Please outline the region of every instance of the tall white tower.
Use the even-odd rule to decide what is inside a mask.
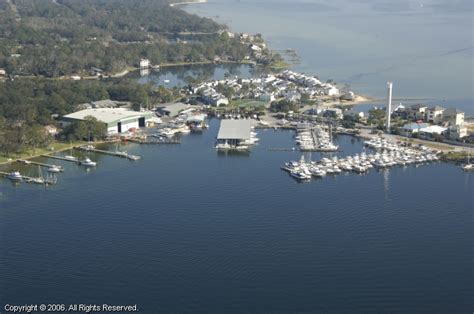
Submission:
[[[393,83],[391,82],[387,82],[388,90],[388,101],[386,109],[386,128],[387,132],[390,132],[391,122],[392,103],[392,91]]]

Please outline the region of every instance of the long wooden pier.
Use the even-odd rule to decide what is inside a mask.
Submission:
[[[140,144],[157,144],[155,145],[162,144],[178,144],[182,143],[178,140],[156,140],[138,139],[127,139],[127,141]]]
[[[60,160],[64,161],[73,162],[79,164],[80,162],[78,158],[77,160],[77,158],[73,160],[73,159],[66,158],[61,156],[49,155],[42,155],[40,156],[44,157]]]
[[[83,151],[99,153],[117,157],[126,158],[130,160],[137,160],[141,158],[140,156],[129,154],[127,152],[117,151],[109,151],[98,149],[92,147],[88,147],[78,146],[73,148],[75,149],[81,150]]]
[[[38,184],[47,185],[52,185],[56,184],[56,179],[50,179],[36,178],[23,175],[21,175],[21,180],[18,180],[18,182],[22,182]],[[10,175],[9,173],[5,172],[0,172],[0,176],[7,177]]]
[[[59,171],[63,172],[64,170],[65,169],[61,166],[52,164],[43,163],[29,160],[26,160],[18,159],[17,162],[22,163],[28,165],[28,164],[41,166],[42,167],[50,168],[55,167],[59,169]],[[47,156],[50,157],[52,156]]]

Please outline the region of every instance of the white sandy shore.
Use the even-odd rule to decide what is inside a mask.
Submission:
[[[178,6],[183,5],[194,4],[205,3],[208,1],[206,0],[196,0],[194,1],[190,1],[174,3],[170,4],[170,7]]]

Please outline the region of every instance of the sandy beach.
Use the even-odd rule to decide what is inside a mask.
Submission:
[[[205,3],[208,1],[206,0],[197,0],[193,1],[190,1],[174,3],[173,3],[168,6],[173,7],[183,5],[194,4],[198,4]]]

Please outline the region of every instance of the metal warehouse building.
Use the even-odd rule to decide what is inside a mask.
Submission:
[[[130,130],[131,129],[136,129],[147,126],[147,122],[152,121],[155,115],[151,112],[140,112],[117,108],[98,108],[94,109],[87,109],[75,112],[71,114],[67,115],[62,118],[63,122],[67,123],[71,123],[75,121],[82,121],[90,116],[107,125],[107,130],[109,135],[122,133]]]

